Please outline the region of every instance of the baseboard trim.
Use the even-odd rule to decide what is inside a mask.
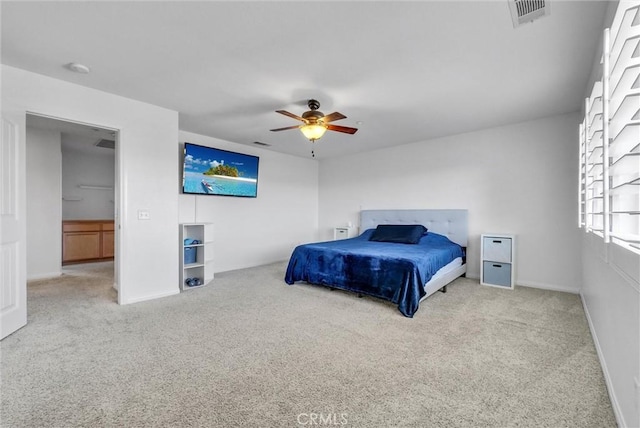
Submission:
[[[516,279],[516,286],[523,286],[525,287],[542,289],[554,291],[564,292],[574,294],[580,294],[580,291],[578,289],[550,284],[542,283],[531,281],[522,281]],[[478,280],[480,279],[479,275],[471,274],[467,273],[466,277],[472,279]]]
[[[47,273],[28,276],[27,277],[27,281],[37,280],[54,278],[58,277],[62,275],[62,274],[61,270],[57,272],[53,272]]]
[[[583,294],[580,292],[579,294],[585,314],[594,343],[599,361],[602,369],[608,393],[617,423],[619,427],[627,427],[624,417],[616,396],[610,374],[608,371],[606,361],[597,336],[587,305]]]
[[[522,286],[526,287],[542,289],[554,291],[564,292],[574,294],[580,294],[580,290],[573,288],[551,284],[542,283],[530,281],[518,281],[517,279],[516,284],[518,286]]]
[[[175,295],[180,293],[179,289],[177,289],[168,292],[145,296],[125,300],[119,303],[123,305],[132,304],[141,302],[170,296]]]

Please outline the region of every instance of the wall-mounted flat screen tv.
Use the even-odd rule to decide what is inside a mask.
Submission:
[[[183,183],[183,193],[203,195],[216,195],[257,198],[259,157],[188,143],[184,143]]]

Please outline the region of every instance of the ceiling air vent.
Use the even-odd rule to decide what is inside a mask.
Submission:
[[[115,149],[115,142],[114,140],[102,139],[95,144],[96,147],[100,147],[110,149]]]
[[[549,1],[547,0],[508,0],[514,28],[526,23],[531,22],[542,17],[550,14]]]
[[[268,147],[272,145],[265,143],[257,141],[255,141],[252,143],[256,145]]]

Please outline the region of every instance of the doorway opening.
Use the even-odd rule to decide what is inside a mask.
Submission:
[[[36,282],[58,277],[63,280],[83,272],[92,272],[91,265],[99,265],[103,281],[105,273],[110,275],[115,293],[104,294],[117,302],[118,278],[118,194],[118,130],[35,114],[27,113],[26,121],[27,211],[27,281]]]

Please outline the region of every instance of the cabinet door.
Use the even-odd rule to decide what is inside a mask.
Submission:
[[[511,264],[485,261],[483,263],[483,275],[482,282],[486,284],[494,285],[511,288],[512,287],[511,278]]]
[[[104,231],[102,234],[102,257],[109,258],[114,257],[114,231]]]
[[[498,262],[508,263],[512,262],[512,243],[510,238],[502,237],[485,236],[483,240],[483,260]]]
[[[79,260],[100,258],[101,250],[101,232],[97,231],[92,231],[88,232],[68,232],[63,234],[63,262],[74,261]]]

